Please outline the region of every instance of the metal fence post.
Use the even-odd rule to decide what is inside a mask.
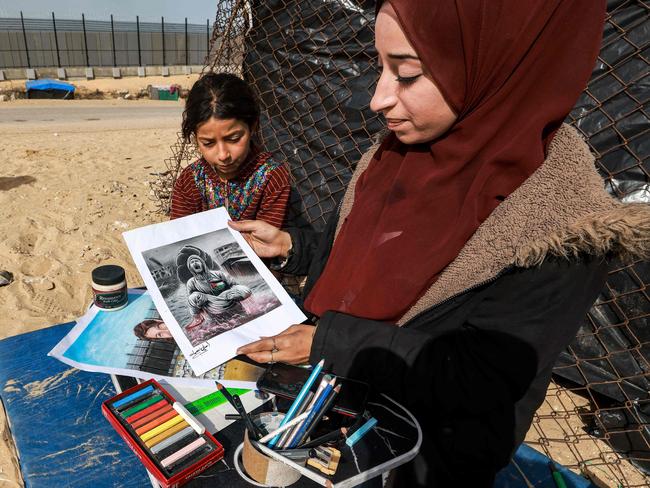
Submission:
[[[87,40],[87,36],[85,22],[85,16],[82,12],[82,24],[84,43],[84,49],[85,53],[86,65],[88,67],[90,67],[89,61],[89,57]]]
[[[189,66],[188,49],[188,25],[187,16],[185,19],[185,65]]]
[[[114,28],[114,23],[113,16],[112,14],[110,15],[111,21],[111,34],[112,44],[113,62],[113,66],[117,68],[116,59],[115,45]]]
[[[28,68],[31,68],[31,64],[30,60],[29,51],[27,43],[27,39],[25,29],[23,14],[22,10],[20,13],[22,29],[24,41],[26,55]]]
[[[165,47],[165,38],[164,21],[164,17],[161,17],[161,21],[162,39],[162,64],[163,68],[166,64]]]
[[[141,56],[141,52],[140,33],[139,16],[136,16],[136,23],[137,35],[138,55],[138,66],[142,67]]]
[[[61,67],[58,40],[56,26],[55,15],[53,11],[52,13],[52,18],[54,34],[55,46],[57,58],[57,67],[59,68]]]

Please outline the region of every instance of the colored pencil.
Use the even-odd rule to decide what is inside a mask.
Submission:
[[[289,422],[295,417],[296,411],[300,406],[304,398],[310,390],[313,384],[322,370],[324,363],[324,359],[322,359],[313,369],[310,375],[304,384],[289,410],[283,419],[280,425],[281,426]],[[267,444],[270,448],[274,447],[281,436],[277,435]]]
[[[303,420],[307,418],[311,411],[306,411],[283,426],[277,427],[279,428],[261,438],[258,442],[263,443],[267,442],[278,434],[283,432],[289,429]]]
[[[320,396],[330,382],[332,378],[330,375],[326,374],[321,381],[316,391],[312,397],[307,407],[308,410],[313,410],[314,407]],[[295,427],[287,434],[283,436],[278,444],[279,447],[284,448],[288,448],[291,443],[295,438],[302,425],[302,423]]]
[[[326,374],[321,381],[315,393],[311,395],[311,399],[307,404],[306,409],[312,410],[321,393],[322,393],[328,384],[331,379],[331,376]],[[277,444],[277,447],[283,448],[287,448],[291,442],[294,438],[297,432],[300,428],[302,424],[295,426],[292,430],[285,433]]]
[[[336,379],[337,378],[332,378],[321,394],[319,396],[313,408],[310,415],[303,423],[287,447],[291,448],[296,447],[308,428],[314,420],[318,412],[322,407],[333,389]]]
[[[297,411],[295,415],[301,415],[304,411],[308,410],[312,400],[314,396],[314,392],[309,391],[303,402]],[[289,429],[284,432],[280,439],[276,444],[276,448],[277,447],[281,448],[285,446],[287,441],[290,437],[294,429]]]
[[[326,412],[330,409],[334,402],[341,388],[341,385],[337,385],[332,391],[326,399],[323,405],[319,411],[315,415],[313,419],[300,439],[298,439],[297,444],[299,446],[307,439],[314,430],[321,419]]]
[[[310,441],[299,447],[302,449],[306,449],[316,447],[331,441],[337,440],[344,436],[347,432],[347,428],[342,427]]]

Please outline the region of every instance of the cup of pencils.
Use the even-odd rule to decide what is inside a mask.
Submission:
[[[250,432],[247,427],[244,436],[244,441],[242,453],[242,460],[243,466],[246,472],[251,478],[259,483],[269,486],[288,486],[296,482],[302,476],[299,472],[286,464],[270,457],[260,451],[258,443],[255,438],[255,434]],[[279,427],[280,423],[284,417],[284,414],[274,411],[273,415],[270,413],[264,413],[253,417],[252,420],[255,424],[261,426],[268,431],[272,431]],[[304,464],[304,460],[294,460],[299,463]]]
[[[284,421],[285,414],[278,412],[267,412],[257,415],[250,415],[244,408],[240,398],[235,394],[231,395],[225,387],[217,382],[217,389],[223,394],[225,398],[236,410],[246,426],[242,451],[242,462],[247,475],[253,480],[265,486],[288,486],[296,482],[302,476],[299,472],[287,465],[261,452],[258,443],[265,436],[270,438],[269,432],[276,431]],[[235,454],[235,463],[239,455]]]
[[[325,446],[329,442],[334,441],[345,435],[345,428],[340,428],[314,439],[312,434],[317,433],[317,428],[324,416],[333,406],[341,388],[335,376],[324,374],[322,379],[318,379],[325,361],[321,360],[314,368],[290,407],[276,428],[268,428],[266,435],[256,438],[256,446],[258,451],[268,454],[272,451],[302,465],[306,464],[328,475],[333,475],[336,471],[341,452],[334,448]]]

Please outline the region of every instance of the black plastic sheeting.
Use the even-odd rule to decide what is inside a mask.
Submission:
[[[359,157],[371,145],[371,136],[383,128],[380,119],[369,110],[369,103],[377,75],[373,61],[376,56],[373,44],[374,1],[263,0],[252,2],[254,24],[247,37],[243,74],[257,85],[266,112],[260,127],[267,150],[284,155],[290,165],[296,188],[291,201],[290,219],[294,225],[310,225],[320,230],[339,201]],[[582,132],[597,155],[599,167],[611,192],[624,201],[650,202],[648,181],[650,146],[647,134],[650,124],[646,115],[650,89],[650,74],[648,70],[650,27],[647,8],[640,2],[625,0],[609,0],[607,10],[613,14],[605,29],[601,55],[587,90],[581,96],[568,120]],[[645,287],[650,281],[650,263],[637,263],[632,270],[622,267],[610,276],[609,284],[585,320],[577,339],[560,357],[555,373],[579,385],[588,385],[600,398],[627,406],[627,413],[605,413],[593,431],[634,423],[647,426],[634,435],[611,436],[610,442],[621,451],[649,456],[650,437],[647,427],[650,423],[650,325],[648,319],[650,304]]]
[[[266,112],[261,121],[261,131],[265,147],[277,154],[283,154],[290,165],[296,191],[292,196],[289,219],[295,225],[311,225],[320,230],[341,198],[356,162],[371,144],[370,135],[378,132],[383,127],[380,120],[368,107],[376,78],[374,39],[374,1],[357,2],[347,1],[313,1],[262,0],[252,3],[254,26],[248,33],[244,70],[246,79],[254,80]]]

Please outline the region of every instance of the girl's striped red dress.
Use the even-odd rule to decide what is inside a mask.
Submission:
[[[171,218],[174,219],[218,207],[225,206],[233,220],[260,219],[280,229],[285,219],[289,199],[290,189],[289,173],[285,164],[278,162],[267,152],[261,152],[252,157],[244,164],[235,178],[228,180],[222,180],[211,165],[202,158],[187,166],[181,173],[174,185],[171,206]]]

